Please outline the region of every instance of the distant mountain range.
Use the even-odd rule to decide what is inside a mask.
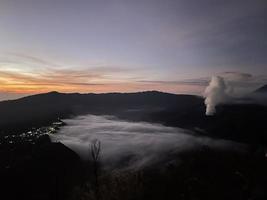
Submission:
[[[200,134],[254,144],[267,144],[267,129],[266,125],[267,121],[267,107],[263,105],[258,105],[253,103],[224,105],[218,106],[216,115],[212,116],[205,116],[205,109],[204,100],[202,97],[190,95],[178,95],[153,91],[146,91],[148,92],[128,93],[87,94],[80,94],[76,93],[68,94],[53,92],[25,97],[17,100],[6,101],[0,102],[0,126],[1,134],[19,133],[34,127],[45,126],[58,119],[66,118],[83,114],[88,114],[113,115],[126,120],[144,121],[160,123],[166,125],[190,129]],[[262,93],[266,91],[267,85],[257,90]]]
[[[53,92],[25,97],[20,99],[0,102],[0,126],[1,130],[19,131],[20,130],[35,126],[41,126],[47,124],[60,118],[64,118],[82,114],[92,113],[93,114],[116,114],[128,111],[135,111],[152,112],[152,110],[164,110],[170,107],[178,107],[181,109],[188,109],[194,106],[199,106],[203,104],[203,99],[199,97],[190,95],[177,95],[153,91],[147,91],[149,92],[129,93],[118,93],[96,94],[77,94],[79,93],[67,94]]]
[[[267,85],[265,85],[261,87],[254,92],[258,93],[266,93],[267,95]]]

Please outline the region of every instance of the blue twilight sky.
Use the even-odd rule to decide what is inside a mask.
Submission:
[[[213,74],[230,73],[241,75],[245,74],[253,76],[253,83],[264,83],[267,72],[267,0],[261,0],[0,0],[0,93],[7,95],[14,94],[27,94],[57,90],[64,92],[87,92],[134,91],[154,89],[177,93],[200,93],[206,84],[206,80]]]

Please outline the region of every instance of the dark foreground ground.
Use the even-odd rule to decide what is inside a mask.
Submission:
[[[92,158],[87,162],[81,161],[78,155],[60,143],[52,143],[47,135],[43,135],[33,142],[20,142],[9,144],[2,144],[0,151],[1,160],[0,169],[0,181],[1,199],[50,200],[74,200],[85,199],[122,200],[173,199],[184,199],[193,200],[197,199],[210,200],[231,199],[235,200],[252,199],[267,199],[267,160],[263,151],[252,151],[248,150],[240,152],[232,150],[219,150],[211,149],[205,146],[185,151],[178,154],[173,154],[169,162],[161,163],[141,169],[129,170],[121,170],[104,171],[101,167],[101,162],[94,162]]]

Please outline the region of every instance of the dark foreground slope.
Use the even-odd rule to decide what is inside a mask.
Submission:
[[[182,200],[248,200],[265,200],[267,197],[266,186],[267,188],[267,174],[266,169],[267,165],[267,161],[265,157],[260,155],[245,153],[240,153],[229,150],[223,151],[218,151],[206,148],[202,148],[184,152],[179,155],[171,162],[162,167],[162,165],[157,168],[150,168],[141,170],[118,172],[108,174],[100,177],[98,190],[100,194],[99,199],[105,200],[109,199],[124,200],[145,200],[149,199],[158,200],[171,200],[175,199]],[[90,188],[80,188],[73,192],[74,199],[97,199],[96,197]]]
[[[83,165],[78,155],[67,147],[60,143],[52,143],[47,135],[43,135],[34,141],[15,141],[11,143],[4,141],[1,137],[0,142],[0,198],[7,200],[14,200],[18,199],[23,200],[55,200],[66,199],[70,194],[73,187],[79,183],[83,172]]]

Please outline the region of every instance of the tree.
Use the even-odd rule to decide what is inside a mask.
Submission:
[[[98,140],[96,139],[92,141],[90,147],[92,160],[93,162],[93,170],[95,181],[95,195],[97,200],[99,199],[99,175],[100,165],[99,161],[101,149],[101,142]]]

